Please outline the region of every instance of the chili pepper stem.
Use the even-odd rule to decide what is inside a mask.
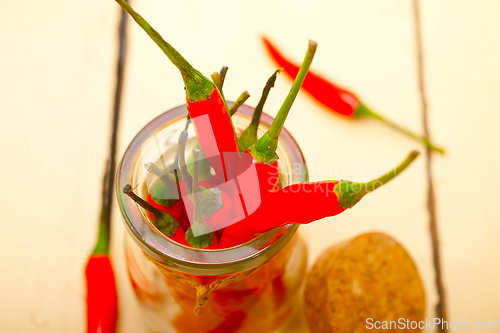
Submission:
[[[213,83],[207,78],[201,74],[198,70],[194,69],[184,57],[167,42],[162,37],[144,18],[140,15],[124,0],[115,0],[138,24],[160,48],[168,58],[180,71],[184,82],[186,86],[186,95],[191,101],[195,101],[204,99],[208,99],[214,88]]]
[[[186,142],[188,138],[188,134],[187,130],[185,130],[180,133],[178,148],[178,156],[179,170],[182,177],[184,178],[188,194],[191,194],[193,181],[191,176],[188,171],[186,163],[185,154],[185,152]]]
[[[146,170],[148,172],[155,175],[156,176],[161,179],[166,174],[165,171],[161,171],[153,162],[150,162],[146,164],[145,163],[144,167]]]
[[[176,153],[174,161],[169,168],[169,171],[173,171],[175,175],[176,183],[177,181],[177,185],[179,188],[179,178],[180,178],[178,174],[179,164],[179,156],[178,152],[179,148],[179,143],[180,139],[179,137],[178,144],[177,153]],[[189,126],[191,123],[191,119],[189,114],[188,114],[186,122],[184,129],[184,131],[188,131]]]
[[[227,66],[223,66],[218,74],[216,71],[213,75],[212,73],[212,79],[214,79],[214,75],[216,75],[217,79],[216,78],[217,82],[214,81],[215,84],[221,93],[222,95],[222,90],[225,79],[226,73],[227,75],[228,68]]]
[[[193,198],[194,214],[200,216],[201,218],[201,212],[200,201],[198,192],[200,191],[200,188],[198,183],[199,173],[198,167],[200,152],[197,148],[193,152],[194,159],[193,162],[194,166],[193,173],[193,189],[192,187]]]
[[[214,244],[214,236],[213,232],[209,226],[204,222],[201,211],[200,199],[199,195],[200,189],[198,182],[198,163],[200,152],[197,148],[193,152],[194,159],[192,164],[194,164],[192,180],[192,187],[191,191],[193,199],[193,208],[194,208],[192,225],[186,233],[186,241],[191,245],[197,248],[205,248]],[[193,228],[196,228],[199,233],[199,237],[194,235]]]
[[[412,151],[402,163],[392,170],[378,178],[369,182],[363,183],[357,183],[349,181],[341,181],[334,187],[334,191],[338,198],[338,202],[339,206],[345,209],[351,208],[367,194],[375,190],[390,181],[410,165],[419,154],[419,151]]]
[[[138,196],[134,193],[130,184],[126,184],[123,189],[123,193],[130,197],[130,198],[140,206],[154,215],[160,215],[161,213],[160,214],[161,211],[154,207],[150,204]]]
[[[237,99],[234,103],[228,110],[230,116],[233,116],[237,111],[240,106],[244,104],[244,103],[250,96],[249,92],[248,91],[244,91]]]
[[[306,54],[298,73],[292,85],[291,89],[273,121],[269,129],[248,151],[261,163],[270,163],[277,159],[276,152],[279,136],[284,126],[284,124],[292,105],[299,92],[306,75],[312,62],[317,47],[317,43],[310,40]]]
[[[392,128],[414,139],[414,140],[422,142],[426,147],[430,149],[438,152],[444,155],[445,151],[440,147],[436,146],[432,143],[424,136],[419,135],[397,124],[378,114],[371,110],[362,103],[360,102],[354,113],[355,116],[360,117],[367,117],[375,119],[380,121],[386,124]]]
[[[213,72],[211,75],[212,83],[213,81],[214,85],[218,87],[219,86],[220,78],[219,73],[217,72]]]
[[[106,212],[103,207],[101,210],[99,226],[97,239],[96,244],[93,250],[92,255],[101,254],[109,254],[109,247],[110,233],[108,220],[106,216]]]
[[[276,81],[277,77],[283,69],[281,68],[276,70],[273,74],[267,81],[262,93],[260,100],[255,108],[251,123],[249,125],[241,134],[239,140],[240,150],[244,151],[254,144],[257,140],[257,132],[260,121],[261,115],[263,111],[264,105],[270,92],[271,88],[273,88]]]
[[[154,222],[157,228],[163,233],[168,236],[174,236],[176,231],[179,226],[178,221],[169,214],[158,209],[154,207],[150,204],[138,196],[134,193],[130,184],[126,184],[123,189],[123,193],[130,197],[133,200],[140,206],[154,215]]]
[[[101,254],[109,254],[110,228],[110,219],[106,208],[109,204],[108,199],[110,168],[110,160],[108,160],[106,166],[102,184],[102,204],[99,222],[98,234],[95,246],[93,250],[92,255]]]

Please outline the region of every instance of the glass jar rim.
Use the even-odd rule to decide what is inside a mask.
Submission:
[[[171,240],[162,234],[145,220],[134,202],[125,195],[121,190],[126,183],[133,183],[136,167],[141,155],[141,147],[151,136],[165,128],[186,118],[187,114],[186,105],[181,105],[159,115],[147,124],[133,139],[126,150],[119,164],[116,179],[116,193],[121,213],[128,230],[143,251],[156,260],[170,267],[190,274],[207,275],[220,275],[238,272],[255,267],[264,262],[280,251],[294,235],[299,225],[293,224],[274,229],[247,242],[234,247],[214,250],[197,249],[188,247]],[[279,142],[278,155],[281,160],[286,159],[289,164],[299,168],[299,172],[289,175],[285,185],[307,181],[308,175],[306,164],[302,153],[296,142],[287,130],[283,129]],[[233,117],[233,121],[239,120],[249,122],[253,114],[253,108],[243,104]],[[261,124],[258,131],[265,131],[272,122],[273,118],[263,112],[261,119]]]

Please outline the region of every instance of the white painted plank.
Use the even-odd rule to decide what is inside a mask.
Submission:
[[[3,1],[0,16],[0,139],[2,182],[0,205],[2,228],[0,234],[0,332],[81,332],[85,326],[84,287],[83,270],[86,258],[93,246],[99,214],[101,183],[108,143],[108,133],[113,87],[115,52],[115,32],[118,11],[113,2],[89,1],[79,5],[75,2],[52,1]]]
[[[435,138],[446,145],[448,152],[447,157],[435,159],[435,178],[437,190],[438,218],[442,240],[442,251],[444,263],[444,275],[448,297],[450,320],[467,320],[470,326],[476,320],[499,320],[500,308],[500,261],[499,256],[500,214],[497,208],[500,195],[500,178],[498,174],[500,167],[500,133],[498,129],[500,122],[500,24],[498,18],[500,14],[500,3],[495,1],[426,1],[422,5],[422,19],[424,43],[426,55],[426,73],[428,85],[430,124]]]

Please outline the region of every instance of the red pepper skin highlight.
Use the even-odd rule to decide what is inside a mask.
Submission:
[[[114,333],[116,330],[118,311],[116,287],[112,262],[107,254],[97,253],[90,256],[86,264],[85,271],[86,281],[87,325],[87,333]]]

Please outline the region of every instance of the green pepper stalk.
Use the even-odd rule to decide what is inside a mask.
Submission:
[[[188,195],[192,196],[193,179],[196,168],[198,182],[202,181],[200,175],[203,175],[203,181],[207,181],[209,175],[211,180],[210,169],[210,164],[201,151],[195,147],[193,150],[189,160],[189,165],[186,165],[185,156],[185,150],[188,132],[184,131],[180,134],[177,158],[179,165],[179,170],[181,177],[185,180],[186,186],[186,191]],[[222,193],[214,187],[208,191],[203,191],[200,193],[201,199],[201,207],[202,215],[207,219],[223,206],[221,199]],[[199,186],[202,190],[206,190],[207,188]],[[196,151],[197,157],[194,156]]]
[[[411,164],[420,153],[417,151],[412,151],[404,161],[392,170],[374,180],[364,183],[359,183],[343,180],[337,183],[338,184],[334,187],[334,191],[338,198],[338,206],[344,209],[348,209],[352,207],[362,199],[367,194],[386,184],[388,182],[394,178]]]
[[[194,159],[193,163],[194,165],[193,172],[191,193],[193,198],[193,205],[194,209],[193,216],[193,221],[190,228],[186,232],[186,241],[192,246],[201,249],[203,249],[214,244],[214,235],[213,231],[206,223],[203,218],[200,203],[200,187],[198,183],[198,162],[200,154],[198,149],[193,150]],[[200,236],[194,236],[195,233]]]
[[[227,66],[223,66],[220,71],[221,72],[214,72],[211,76],[212,80],[222,94],[222,90],[225,79],[226,73],[227,75],[228,68]]]
[[[211,172],[211,168],[210,161],[206,157],[202,151],[198,142],[196,142],[192,150],[199,149],[200,151],[200,159],[197,164],[198,168],[198,176],[200,182],[205,181],[212,181],[213,178]],[[187,163],[187,167],[189,174],[193,175],[195,164],[193,163],[194,159],[194,154],[192,153],[189,157]]]
[[[240,147],[240,151],[244,151],[254,144],[257,140],[257,132],[260,121],[261,115],[263,111],[264,105],[270,92],[271,88],[273,88],[277,78],[277,77],[282,70],[281,68],[274,72],[272,76],[268,79],[264,88],[260,99],[254,111],[251,123],[249,125],[242,133],[239,138],[238,143]]]
[[[237,99],[234,103],[228,110],[230,116],[233,116],[237,111],[240,106],[244,104],[244,103],[250,96],[249,92],[248,91],[244,91]]]
[[[110,221],[109,216],[106,212],[106,209],[109,205],[108,201],[109,181],[109,174],[110,164],[108,159],[107,166],[105,170],[105,174],[103,178],[102,189],[102,203],[99,222],[98,233],[96,243],[92,252],[92,255],[102,254],[107,255],[109,254],[110,232]]]
[[[130,184],[126,184],[123,189],[123,193],[130,197],[133,200],[140,206],[152,214],[154,218],[153,221],[156,227],[164,234],[168,236],[174,236],[176,231],[179,225],[178,221],[169,214],[161,210],[154,207],[150,204],[138,196],[134,193]]]
[[[162,37],[143,17],[133,10],[127,2],[123,0],[115,0],[139,25],[159,47],[168,58],[179,70],[186,87],[186,92],[187,98],[191,101],[207,100],[212,93],[214,88],[214,84],[200,72],[192,67],[192,65],[176,50],[167,42]]]
[[[276,152],[278,148],[278,139],[285,124],[285,120],[289,113],[293,103],[299,92],[313,59],[316,52],[317,43],[311,40],[310,39],[308,48],[302,64],[289,92],[280,108],[269,129],[253,146],[248,149],[251,155],[259,162],[269,164],[277,159]]]
[[[146,164],[145,163],[144,167],[148,172],[156,176],[160,179],[161,179],[165,176],[166,172],[165,171],[161,171],[153,162],[150,162]]]
[[[175,203],[180,197],[179,183],[178,166],[178,154],[176,154],[174,161],[168,168],[164,165],[162,170],[154,163],[150,162],[144,165],[144,168],[150,173],[158,177],[160,181],[156,181],[149,190],[153,201],[168,208]],[[184,130],[188,129],[191,122],[189,115],[188,114]],[[164,164],[162,156],[161,162]]]
[[[444,149],[433,144],[427,137],[417,134],[410,130],[376,113],[367,107],[363,103],[359,102],[358,106],[355,111],[354,114],[355,117],[363,117],[372,118],[380,121],[384,123],[390,127],[408,136],[417,141],[421,142],[428,148],[443,154],[445,153]]]
[[[177,181],[175,175],[169,172],[163,171],[158,168],[154,163],[150,162],[144,165],[145,169],[150,173],[158,177],[158,180],[155,181],[150,188],[149,191],[153,200],[159,204],[168,207],[172,206],[178,199]]]
[[[187,194],[191,194],[192,184],[192,177],[188,171],[185,158],[185,152],[186,144],[188,137],[188,132],[185,130],[180,133],[179,139],[178,150],[178,162],[180,174],[184,180],[186,184],[186,188]]]

